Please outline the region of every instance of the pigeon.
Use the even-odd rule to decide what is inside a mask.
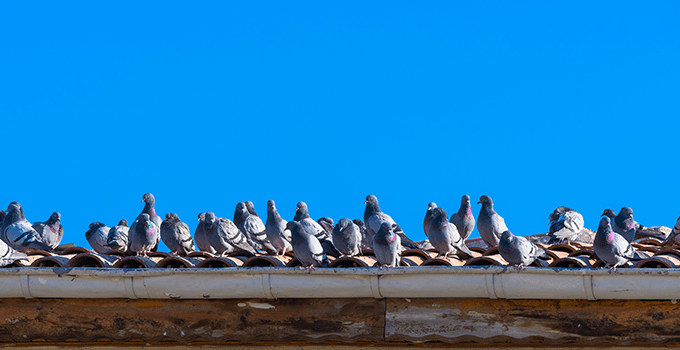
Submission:
[[[600,221],[593,243],[593,248],[599,259],[606,263],[605,267],[609,267],[611,272],[617,269],[615,267],[625,264],[631,260],[641,260],[645,258],[637,252],[623,236],[613,231],[611,224],[611,220],[608,216],[604,216]]]
[[[354,219],[353,222],[359,228],[361,235],[362,238],[361,243],[361,250],[364,251],[368,250],[372,250],[372,246],[373,236],[369,236],[365,225],[363,221],[359,219]]]
[[[11,202],[8,207],[7,211],[0,230],[0,238],[12,248],[18,251],[25,252],[29,250],[38,249],[51,252],[52,248],[42,241],[42,237],[32,226],[26,219],[21,205],[17,202]]]
[[[58,212],[53,212],[50,217],[46,222],[35,222],[32,226],[40,235],[43,242],[49,246],[54,249],[59,245],[63,237],[63,227],[60,223],[61,214]]]
[[[393,224],[384,221],[379,228],[377,233],[373,237],[372,244],[376,259],[380,267],[394,267],[399,266],[401,260],[400,256],[401,250],[401,239],[399,235],[395,233]]]
[[[196,250],[190,231],[187,225],[179,219],[178,215],[174,213],[167,213],[160,227],[160,236],[163,242],[171,251],[174,254],[183,256]]]
[[[223,255],[231,254],[236,255],[247,255],[254,256],[257,252],[248,242],[246,237],[231,220],[224,218],[217,218],[213,212],[209,212],[205,214],[205,218],[202,224],[205,233],[211,246],[216,250],[216,253]]]
[[[549,216],[550,226],[548,234],[551,237],[547,244],[559,244],[568,243],[576,239],[584,227],[584,220],[582,215],[576,211],[570,208],[564,206],[560,206],[553,211]]]
[[[367,195],[365,203],[366,205],[364,213],[364,220],[368,233],[368,235],[372,237],[379,229],[383,222],[387,222],[392,225],[396,234],[400,236],[400,240],[401,244],[410,249],[418,249],[418,246],[411,240],[407,237],[403,231],[390,216],[384,213],[380,209],[379,204],[376,196],[372,195]]]
[[[429,233],[428,237],[430,242],[435,248],[439,252],[438,257],[443,256],[447,257],[452,254],[457,255],[460,259],[465,260],[473,257],[472,254],[465,244],[457,229],[456,225],[449,222],[449,218],[446,212],[443,208],[436,208],[432,210],[432,217],[429,229]]]
[[[303,266],[312,269],[315,267],[323,267],[328,266],[329,262],[328,258],[320,242],[315,235],[308,231],[304,225],[297,221],[291,221],[287,223],[286,228],[291,231],[292,245],[295,256],[301,264]]]
[[[129,245],[128,250],[137,253],[138,257],[140,254],[147,257],[147,253],[157,246],[160,239],[160,229],[151,218],[149,214],[145,213],[141,213],[129,231]]]
[[[494,247],[498,245],[502,232],[507,231],[508,229],[502,217],[495,212],[492,199],[486,195],[482,195],[478,203],[483,205],[478,216],[477,226],[481,237],[489,247]]]
[[[432,218],[433,209],[437,208],[437,206],[435,202],[431,202],[428,204],[428,208],[425,215],[423,223],[423,227],[425,235],[428,236],[428,233],[430,225]]]
[[[664,242],[662,246],[670,246],[678,244],[678,237],[677,237],[680,232],[680,217],[678,217],[674,226],[671,231],[671,232]]]
[[[203,222],[205,218],[206,213],[202,212],[203,213],[199,213],[198,218],[199,223],[195,231],[194,236],[195,243],[199,250],[214,254],[216,253],[216,250],[211,246],[205,231],[204,228]]]
[[[160,227],[162,223],[162,219],[156,214],[155,207],[155,197],[150,193],[145,193],[142,200],[145,204],[145,205],[141,213],[145,213],[149,215],[152,222],[158,227]]]
[[[85,234],[86,239],[95,252],[103,254],[111,250],[111,248],[107,247],[107,240],[110,229],[104,224],[100,222],[94,222],[89,225],[89,229]]]
[[[276,248],[268,241],[266,234],[266,228],[264,224],[257,214],[252,214],[249,210],[247,204],[243,202],[239,202],[236,207],[234,218],[234,223],[245,235],[248,241],[248,244],[257,250],[261,250],[265,251],[269,254],[276,254]],[[254,206],[251,211],[254,212]]]
[[[292,251],[291,239],[291,232],[286,227],[287,221],[281,218],[275,206],[275,202],[272,200],[267,201],[267,218],[265,226],[265,232],[271,244],[275,247],[278,255],[284,255],[288,251]]]
[[[107,242],[105,246],[109,248],[123,251],[127,251],[129,229],[127,220],[121,219],[118,224],[110,229],[107,238]]]
[[[461,205],[458,211],[450,217],[450,222],[454,224],[463,240],[467,240],[471,234],[474,229],[475,225],[475,219],[472,213],[471,208],[470,195],[463,195],[461,199]]]
[[[334,245],[343,256],[354,256],[359,255],[361,251],[360,247],[362,238],[359,227],[347,218],[342,218],[333,229],[332,233]]]
[[[329,217],[323,217],[319,219],[318,218],[317,223],[322,226],[326,232],[326,233],[332,237],[332,234],[335,224],[333,219]]]
[[[293,221],[299,222],[303,227],[305,232],[312,234],[319,240],[326,254],[337,258],[341,255],[340,253],[333,244],[331,235],[317,222],[311,219],[309,215],[308,208],[305,202],[298,202],[296,208],[296,213]]]
[[[545,250],[538,247],[534,244],[524,237],[514,235],[509,231],[507,230],[502,233],[499,241],[498,248],[501,257],[509,263],[509,265],[516,266],[520,270],[534,262],[537,259],[550,259]]]

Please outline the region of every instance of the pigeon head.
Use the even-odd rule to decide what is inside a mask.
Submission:
[[[128,221],[124,219],[123,219],[119,221],[118,226],[122,226],[127,227],[128,225]]]
[[[303,219],[308,218],[310,217],[306,203],[301,201],[297,203],[295,211],[296,211],[295,217],[294,217],[293,221],[299,221]]]
[[[94,222],[90,224],[89,227],[90,230],[94,231],[100,228],[105,226],[106,225],[100,222]]]
[[[245,204],[246,207],[248,212],[253,215],[258,216],[255,210],[254,205],[252,201],[246,201]]]
[[[332,233],[334,226],[334,222],[332,218],[328,217],[321,217],[317,222],[323,227],[326,232],[331,233]]]
[[[155,201],[155,200],[154,196],[150,193],[147,193],[143,195],[143,197],[141,201],[147,203],[154,203]]]
[[[612,230],[611,225],[611,220],[608,216],[604,216],[600,220],[596,234],[596,237],[599,237],[600,239],[604,238],[608,244],[612,243],[614,239],[616,233]]]
[[[432,219],[431,224],[433,225],[444,226],[444,227],[448,225],[448,215],[446,211],[442,208],[438,207],[432,210]]]
[[[501,234],[501,239],[505,240],[510,241],[515,238],[514,237],[514,236],[508,229]]]
[[[141,213],[138,218],[140,222],[146,222],[150,221],[150,215],[146,213]]]
[[[381,212],[378,201],[376,196],[372,195],[368,195],[365,202],[364,202],[366,205],[364,213],[364,221],[367,222],[370,217],[375,214]]]
[[[49,220],[54,221],[59,221],[61,217],[61,214],[58,212],[53,212],[50,217]]]
[[[6,213],[6,220],[9,220],[10,222],[14,222],[22,220],[26,220],[24,215],[22,206],[17,202],[11,202],[8,206]]]
[[[470,196],[466,194],[467,195],[463,195],[461,199],[461,204],[470,204]]]
[[[616,217],[616,216],[615,212],[611,209],[605,209],[602,215],[600,216],[606,216],[610,218],[612,218]]]
[[[461,205],[459,209],[459,215],[462,215],[468,217],[472,217],[471,205],[470,196],[468,195],[463,195],[461,199]]]
[[[433,210],[431,209],[437,208],[437,204],[435,202],[432,202],[428,203],[428,211]]]
[[[291,236],[293,237],[297,237],[298,238],[306,236],[307,234],[306,232],[300,223],[296,221],[288,221],[286,225],[286,229],[287,229],[291,232]]]
[[[138,216],[139,222],[137,227],[137,231],[138,230],[142,229],[147,235],[151,235],[155,233],[156,229],[155,225],[151,222],[151,220],[150,215],[146,213],[143,213]]]
[[[394,232],[392,225],[384,221],[380,227],[380,228],[376,234],[377,235],[381,238],[388,242],[394,242],[396,238],[396,234]]]
[[[632,208],[628,207],[623,207],[615,218],[614,220],[618,226],[627,230],[630,230],[634,228],[635,224],[633,217],[633,212]]]
[[[368,195],[365,200],[364,204],[371,204],[377,206],[379,206],[379,204],[376,196],[374,195]]]
[[[477,204],[481,204],[490,208],[493,208],[493,200],[488,195],[485,195],[481,196]]]
[[[165,215],[165,218],[169,220],[173,220],[175,219],[179,220],[178,214],[170,212]]]
[[[206,214],[205,212],[202,212],[198,214],[198,221],[200,222],[204,221]]]
[[[340,230],[343,230],[349,226],[353,224],[351,220],[347,218],[341,218],[338,223],[335,227]]]
[[[214,212],[207,212],[205,214],[203,222],[207,225],[210,226],[216,222],[216,220],[217,220],[215,215]],[[200,219],[200,216],[199,217]]]

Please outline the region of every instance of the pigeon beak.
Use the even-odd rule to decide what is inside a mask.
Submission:
[[[368,202],[368,200],[367,200],[362,204],[367,204]]]
[[[477,204],[481,204],[481,201],[478,201]]]
[[[144,199],[143,199],[139,202],[144,202]]]

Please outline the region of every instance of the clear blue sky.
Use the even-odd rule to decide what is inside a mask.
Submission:
[[[231,219],[237,202],[251,199],[264,219],[267,199],[274,199],[283,217],[292,220],[296,201],[307,201],[312,217],[362,218],[365,195],[376,194],[384,211],[393,217],[413,240],[424,239],[422,220],[428,202],[435,201],[450,214],[457,211],[462,194],[470,194],[474,204],[483,193],[491,196],[513,234],[528,235],[547,231],[547,215],[560,204],[582,211],[588,228],[595,229],[602,209],[631,206],[641,224],[673,226],[678,216],[678,144],[680,120],[680,3],[675,1],[485,2],[442,1],[244,2],[56,2],[0,2],[0,129],[4,155],[0,203],[21,202],[30,221],[45,221],[53,210],[62,212],[66,243],[88,246],[83,235],[93,220],[115,225],[122,217],[132,221],[142,209],[142,194],[153,192],[161,215],[173,210],[194,229],[198,212],[209,211]],[[476,217],[480,205],[472,204]]]

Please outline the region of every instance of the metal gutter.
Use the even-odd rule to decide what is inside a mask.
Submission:
[[[322,268],[311,271],[291,268],[265,267],[202,269],[125,269],[103,268],[0,268],[0,298],[98,298],[165,299],[316,298],[478,298],[501,299],[560,299],[605,300],[611,299],[680,300],[680,269],[620,269],[613,273],[602,269],[530,268],[521,271],[504,266],[444,267],[434,266],[381,269],[375,268]]]

